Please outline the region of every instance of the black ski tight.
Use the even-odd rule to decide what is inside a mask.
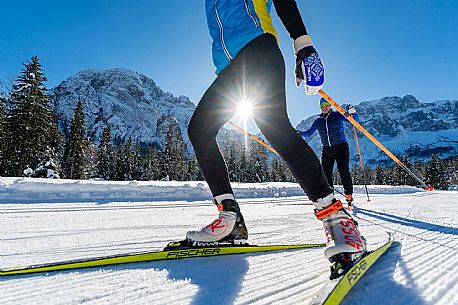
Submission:
[[[337,166],[342,183],[346,195],[351,195],[353,192],[353,187],[351,175],[349,169],[349,147],[347,143],[343,143],[338,145],[330,147],[324,147],[322,151],[322,165],[329,184],[333,187],[333,182],[332,177],[334,165],[337,161]]]
[[[333,192],[327,181],[318,158],[313,151],[292,126],[287,116],[285,86],[285,66],[283,57],[273,36],[267,33],[253,40],[241,51],[226,69],[222,71],[205,93],[198,105],[189,124],[188,133],[198,161],[204,176],[214,196],[233,192],[229,182],[227,168],[216,142],[216,137],[219,130],[235,113],[237,104],[243,99],[249,100],[253,107],[253,117],[258,127],[266,138],[286,163],[302,188],[312,201],[327,196]]]

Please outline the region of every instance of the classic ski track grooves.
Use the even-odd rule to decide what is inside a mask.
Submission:
[[[308,304],[313,296],[328,282],[329,266],[321,249],[305,249],[281,252],[233,255],[220,257],[139,263],[38,274],[20,275],[2,278],[1,288],[2,304],[11,305],[36,304],[190,304]],[[386,231],[394,233],[396,242],[356,285],[341,304],[367,304],[433,304],[441,305],[458,304],[458,245],[456,217],[458,209],[452,198],[458,198],[458,193],[436,191],[431,193],[395,194],[371,194],[371,203],[365,203],[365,194],[356,194],[356,206],[366,211],[354,211],[371,250],[387,239]],[[4,210],[7,216],[2,218],[2,268],[78,258],[109,255],[120,253],[162,249],[168,241],[182,237],[185,231],[208,223],[217,213],[209,202],[136,202],[129,203],[106,203],[98,207],[90,203],[8,204]],[[305,197],[296,198],[241,200],[244,215],[250,232],[250,243],[262,245],[276,244],[319,243],[323,241],[321,223],[312,217],[313,207]],[[218,302],[221,295],[228,303]]]
[[[281,273],[276,269],[266,271],[261,268],[253,268],[254,276],[251,278],[246,278],[245,281],[247,287],[253,287],[250,289],[244,289],[243,294],[250,297],[249,303],[257,299],[265,299],[265,301],[270,302],[269,299],[273,299],[276,301],[285,300],[297,293],[306,293],[303,291],[303,284],[315,281],[313,276],[301,275],[296,268],[301,267],[307,268],[312,263],[314,258],[322,255],[315,250],[313,254],[309,251],[295,255],[289,253],[282,253],[282,255],[276,256],[276,260],[281,260],[286,267],[281,269]],[[272,278],[279,283],[283,283],[278,289],[270,290],[268,289],[271,285]],[[263,266],[268,264],[273,260],[267,260],[259,261],[259,266]],[[264,293],[259,293],[259,291],[269,291]],[[300,262],[296,262],[299,258]],[[316,284],[318,287],[319,283]]]

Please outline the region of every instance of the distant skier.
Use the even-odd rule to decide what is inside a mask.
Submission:
[[[349,147],[344,132],[344,127],[343,122],[350,122],[345,116],[338,112],[331,109],[331,105],[322,97],[319,104],[321,113],[308,130],[298,132],[304,137],[310,137],[317,129],[323,146],[322,151],[321,163],[329,184],[333,188],[333,181],[332,177],[334,165],[337,161],[337,166],[342,182],[347,202],[350,203],[353,201],[353,185],[351,175],[349,169]],[[348,114],[352,115],[355,120],[359,122],[359,117],[354,106],[349,105],[347,109]]]
[[[219,211],[219,217],[201,230],[188,232],[182,246],[211,245],[222,243],[239,244],[245,242],[248,237],[248,232],[242,215],[229,181],[227,168],[216,142],[216,136],[219,130],[236,113],[236,105],[243,100],[250,100],[253,108],[253,117],[257,125],[266,138],[281,156],[304,191],[315,205],[317,218],[323,221],[329,243],[324,255],[332,262],[336,262],[333,273],[339,273],[342,264],[360,257],[366,251],[365,241],[357,229],[351,216],[347,215],[339,200],[334,199],[333,190],[329,185],[316,155],[291,125],[287,116],[285,88],[285,64],[277,42],[278,38],[270,17],[271,0],[246,0],[242,1],[224,0],[205,0],[208,27],[213,41],[212,48],[217,77],[205,93],[198,105],[189,124],[188,131],[198,162],[211,191]],[[273,0],[278,15],[292,38],[296,57],[296,85],[299,86],[304,81],[306,94],[316,94],[324,83],[324,68],[304,25],[298,9],[295,0]]]

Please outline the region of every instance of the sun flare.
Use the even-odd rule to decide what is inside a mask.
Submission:
[[[241,118],[245,120],[249,118],[251,116],[252,110],[253,109],[251,104],[248,100],[244,100],[238,104],[237,107],[237,115]]]

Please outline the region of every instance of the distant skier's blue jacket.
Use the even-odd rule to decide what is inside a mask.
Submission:
[[[344,132],[344,127],[343,122],[349,122],[349,120],[339,112],[331,110],[328,114],[322,114],[314,121],[312,125],[308,130],[300,132],[301,136],[308,137],[318,130],[321,140],[323,147],[330,147],[347,142]],[[353,117],[359,123],[359,117],[356,113]]]
[[[268,33],[272,34],[279,40],[271,19],[270,12],[272,4],[272,0],[205,0],[205,6],[209,31],[213,41],[212,47],[213,61],[217,69],[215,74],[218,74],[229,65],[230,61],[234,58],[242,48],[255,38],[263,34]]]

